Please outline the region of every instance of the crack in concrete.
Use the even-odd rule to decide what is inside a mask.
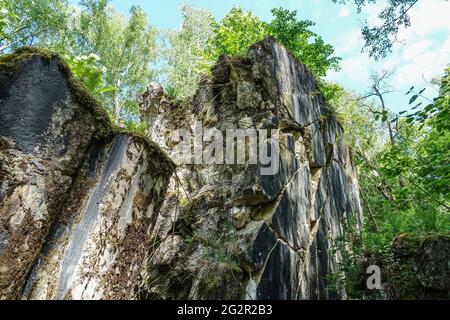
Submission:
[[[305,258],[302,263],[300,267],[300,269],[298,273],[299,277],[298,285],[297,289],[296,296],[299,297],[302,284],[304,280],[304,277],[306,265],[308,258],[307,258],[313,244],[316,239],[317,234],[319,225],[321,223],[322,217],[321,218],[320,216],[311,232],[310,241],[305,252]]]
[[[266,222],[266,224],[271,231],[273,232],[277,239],[279,241],[290,248],[295,252],[299,251],[297,250],[296,250],[294,246],[289,243],[288,240],[281,236],[277,230],[275,230],[275,229],[270,222]]]
[[[261,209],[262,212],[261,216],[261,220],[268,221],[271,219],[277,208],[282,199],[282,198],[288,187],[292,182],[296,176],[303,168],[301,165],[293,174],[289,181],[288,181],[274,198],[274,199],[264,204],[264,205]]]

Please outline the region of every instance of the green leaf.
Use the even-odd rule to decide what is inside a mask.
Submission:
[[[434,104],[430,104],[428,105],[423,109],[426,111],[427,112],[431,111],[434,107]]]
[[[414,86],[412,86],[406,93],[405,95],[409,95],[414,89]]]
[[[416,102],[416,99],[420,96],[416,95],[413,95],[410,100],[409,102],[410,106],[415,100]]]
[[[108,86],[104,87],[100,89],[96,90],[96,93],[103,93],[115,91],[118,90],[115,87],[111,86]]]

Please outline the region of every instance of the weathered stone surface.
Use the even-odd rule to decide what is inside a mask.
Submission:
[[[146,142],[134,137],[119,135],[106,145],[95,145],[88,157],[69,196],[69,200],[63,208],[54,226],[52,233],[26,283],[23,298],[35,299],[129,299],[135,296],[134,290],[141,277],[142,266],[149,248],[148,243],[148,232],[154,222],[167,186],[168,169],[163,166],[167,165],[156,147],[150,148]]]
[[[242,233],[242,238],[244,239],[241,243],[242,248],[245,253],[245,261],[249,263],[251,270],[260,270],[264,265],[268,257],[271,253],[277,243],[277,237],[274,231],[269,227],[267,223],[263,222],[253,222],[254,228],[250,227],[247,227],[248,235]],[[255,228],[259,229],[255,232]]]
[[[309,215],[311,203],[310,198],[310,185],[311,185],[309,169],[306,165],[303,165],[294,176],[287,186],[283,193],[275,211],[272,216],[271,223],[279,238],[283,240],[296,251],[307,246],[310,238],[310,220]]]
[[[297,265],[300,261],[299,256],[288,246],[279,241],[278,241],[266,262],[260,279],[259,279],[255,298],[259,300],[264,300],[268,299],[273,300],[292,300],[296,298],[296,290],[298,282],[296,271],[298,267]]]
[[[73,94],[68,81],[60,67],[60,61],[56,58],[49,58],[36,53],[15,64],[14,72],[4,67],[0,69],[0,138],[1,142],[0,159],[0,180],[3,187],[0,205],[0,231],[3,236],[2,254],[0,260],[0,297],[7,298],[16,296],[25,276],[38,253],[54,217],[57,213],[72,182],[72,178],[81,162],[95,133],[103,124],[97,121],[95,111],[88,106],[81,106]]]
[[[163,97],[141,105],[142,115],[149,125],[149,135],[161,136],[169,154],[173,154],[174,143],[168,143],[168,133],[175,128],[184,128],[194,133],[193,119],[201,121],[204,127],[215,127],[226,136],[226,129],[280,129],[280,169],[273,175],[261,174],[262,165],[248,162],[238,165],[207,164],[183,165],[178,168],[179,175],[173,178],[168,197],[158,219],[158,230],[167,230],[154,235],[155,253],[166,250],[171,258],[163,265],[153,258],[148,261],[149,277],[141,290],[144,298],[185,298],[208,299],[214,298],[269,299],[329,299],[338,297],[327,289],[326,276],[335,269],[339,256],[331,252],[333,241],[340,234],[352,214],[361,225],[362,217],[358,184],[348,149],[342,141],[343,129],[327,109],[310,72],[284,48],[269,38],[251,47],[246,58],[222,57],[212,71],[212,78],[203,80],[197,93],[179,113],[177,103],[171,102],[165,108],[152,116],[156,123],[148,117],[148,111],[169,98]],[[176,235],[178,248],[176,254],[173,247],[167,248],[165,240]]]
[[[427,235],[420,236],[407,234],[401,234],[394,240],[393,244],[397,257],[403,261],[408,261],[412,264],[418,280],[425,290],[429,289],[439,291],[445,296],[449,297],[450,287],[450,235],[435,235],[431,236]]]
[[[0,66],[0,251],[0,298],[48,299],[328,299],[341,298],[327,288],[326,275],[335,269],[340,257],[330,249],[352,216],[361,226],[362,218],[358,183],[349,151],[342,139],[342,128],[327,108],[310,72],[285,49],[269,37],[251,47],[246,58],[222,57],[213,69],[211,77],[203,79],[195,96],[181,105],[167,97],[159,84],[153,82],[139,99],[142,118],[149,124],[148,136],[155,144],[143,138],[115,132],[90,96],[77,85],[62,61],[50,53],[24,50],[20,56],[8,56]],[[272,174],[262,173],[267,166],[250,160],[249,151],[245,151],[245,164],[186,163],[178,160],[180,141],[174,140],[171,133],[177,128],[193,134],[199,131],[197,120],[205,127],[214,127],[226,136],[227,129],[267,129],[274,137],[279,133],[279,169]],[[162,151],[166,152],[178,165],[173,175],[174,164]]]
[[[142,268],[148,249],[148,234],[154,224],[174,165],[159,148],[142,137],[115,134],[106,115],[84,87],[73,78],[68,68],[59,57],[47,51],[26,48],[0,58],[0,299],[8,299],[21,297],[36,299],[62,299],[131,298],[145,268]]]
[[[256,44],[250,48],[248,55],[249,59],[256,62],[252,67],[264,80],[267,86],[275,86],[277,90],[275,94],[279,96],[284,108],[287,110],[290,117],[303,127],[318,121],[325,112],[325,103],[323,97],[315,83],[311,73],[304,64],[298,62],[296,58],[285,48],[277,44],[273,39],[267,38],[266,40]],[[267,91],[273,93],[274,89]]]

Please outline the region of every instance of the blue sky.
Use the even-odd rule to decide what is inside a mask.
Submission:
[[[335,47],[336,55],[342,58],[340,71],[327,74],[327,80],[338,82],[348,89],[361,94],[365,92],[369,83],[369,76],[371,72],[387,68],[394,69],[390,82],[396,91],[387,96],[387,104],[394,111],[404,110],[408,105],[408,99],[404,93],[413,85],[419,88],[427,88],[425,94],[433,98],[438,92],[427,84],[432,78],[441,75],[445,66],[450,63],[450,2],[439,0],[421,0],[411,12],[412,26],[400,32],[399,37],[402,42],[395,45],[393,52],[386,59],[376,62],[360,51],[363,45],[360,33],[361,26],[366,19],[373,23],[377,23],[377,14],[384,6],[386,0],[378,0],[376,4],[366,7],[361,14],[357,14],[355,6],[334,4],[331,0],[192,0],[187,2],[197,7],[207,8],[219,21],[233,6],[240,6],[247,10],[252,10],[256,15],[265,20],[271,20],[270,8],[282,7],[292,10],[297,10],[299,19],[308,19],[315,22],[314,31]],[[151,24],[161,29],[174,29],[179,27],[181,23],[181,17],[179,9],[181,1],[177,0],[113,0],[112,4],[117,10],[126,14],[132,5],[139,5],[147,12]]]

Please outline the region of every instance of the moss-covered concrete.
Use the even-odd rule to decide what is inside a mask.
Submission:
[[[68,65],[60,55],[52,51],[46,49],[34,47],[23,47],[10,54],[5,54],[0,56],[0,78],[6,76],[11,77],[18,73],[22,65],[32,57],[37,55],[48,61],[54,59],[58,59],[58,66],[63,75],[67,78],[70,90],[76,102],[93,114],[98,122],[96,137],[98,139],[104,138],[109,135],[120,134],[131,135],[145,142],[148,146],[150,150],[156,150],[161,156],[164,163],[170,165],[172,169],[176,167],[173,162],[157,144],[151,141],[148,137],[143,134],[118,127],[112,123],[105,109],[82,82],[74,76]]]
[[[342,128],[327,108],[318,86],[309,71],[284,48],[268,38],[252,47],[245,58],[221,57],[208,78],[203,79],[195,96],[185,101],[186,107],[175,109],[158,90],[149,88],[139,101],[142,118],[148,122],[151,137],[176,157],[173,146],[167,142],[173,126],[194,131],[194,124],[198,119],[206,127],[215,127],[226,136],[226,130],[232,128],[280,129],[280,153],[279,170],[274,174],[261,174],[261,165],[179,165],[178,179],[170,193],[184,196],[178,202],[168,201],[163,205],[157,230],[159,239],[164,239],[165,235],[174,235],[179,238],[175,258],[164,264],[155,259],[149,261],[151,275],[145,288],[146,296],[171,299],[182,296],[191,299],[239,298],[256,299],[333,299],[336,295],[328,289],[324,279],[336,266],[338,257],[331,249],[332,240],[338,237],[349,216],[355,215],[360,222],[361,210],[355,173],[347,155],[347,148],[342,141]],[[173,252],[163,242],[154,252]]]
[[[6,244],[0,248],[0,298],[8,299],[17,298],[27,285],[31,283],[30,292],[45,287],[42,283],[35,287],[29,276],[42,252],[51,231],[65,225],[81,223],[80,213],[93,193],[94,188],[99,182],[97,169],[111,163],[122,166],[127,170],[119,170],[111,196],[102,198],[105,202],[104,211],[97,210],[102,219],[112,218],[114,226],[111,232],[100,232],[99,242],[94,231],[94,245],[100,246],[104,235],[114,243],[113,235],[129,234],[125,241],[117,245],[123,254],[118,256],[120,267],[125,272],[132,263],[134,276],[131,285],[136,286],[141,264],[137,261],[143,259],[146,253],[147,231],[153,222],[163,199],[167,184],[175,165],[158,146],[143,135],[114,127],[104,109],[82,82],[75,78],[68,66],[60,56],[48,50],[27,47],[10,54],[0,56],[0,93],[1,97],[0,132],[0,179],[2,191],[0,202],[0,235]],[[113,290],[108,293],[111,298],[131,297],[131,292],[120,291],[129,285],[126,273],[120,278],[112,271],[106,278],[118,291]],[[51,288],[54,284],[65,288],[65,283],[55,283],[55,277],[48,276],[61,261],[49,261],[47,270],[36,271]],[[131,218],[120,212],[122,201],[133,207]],[[108,146],[115,140],[125,141],[118,147],[122,152],[111,152]],[[102,183],[113,177],[114,169],[107,169]],[[67,292],[67,297],[77,297],[78,292]],[[86,229],[81,228],[81,234],[91,235]],[[99,255],[93,254],[91,259],[96,259]],[[58,251],[50,254],[63,254]],[[133,222],[128,225],[128,218]]]
[[[397,236],[393,241],[394,248],[400,249],[403,251],[408,251],[412,253],[416,252],[422,248],[426,243],[437,240],[443,240],[450,241],[450,233],[436,233],[422,234],[406,233],[402,233]]]
[[[37,55],[43,58],[47,61],[57,59],[59,68],[62,73],[67,79],[70,91],[76,102],[81,106],[93,114],[98,123],[97,138],[101,138],[114,131],[113,127],[105,110],[101,105],[81,81],[75,78],[69,67],[62,57],[56,53],[45,49],[33,47],[24,47],[19,49],[18,49],[13,53],[0,56],[0,78],[6,77],[14,77],[21,69],[21,68],[28,60]]]

